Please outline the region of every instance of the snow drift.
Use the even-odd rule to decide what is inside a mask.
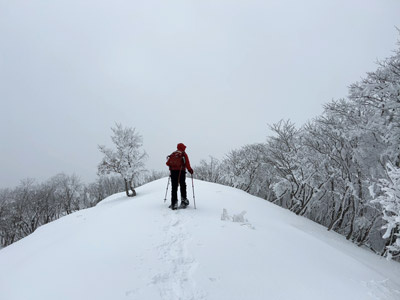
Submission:
[[[50,299],[98,300],[137,299],[272,299],[342,299],[386,299],[393,300],[400,299],[400,264],[386,260],[354,245],[335,233],[326,231],[323,227],[263,200],[233,188],[195,180],[197,210],[193,209],[193,200],[187,210],[171,211],[163,200],[167,179],[165,178],[137,188],[137,197],[129,198],[123,193],[114,195],[100,202],[96,207],[80,211],[41,227],[33,234],[0,251],[0,298],[5,300]]]

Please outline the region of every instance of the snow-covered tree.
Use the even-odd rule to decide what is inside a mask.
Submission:
[[[389,161],[396,166],[400,167],[400,46],[392,56],[380,62],[379,67],[375,72],[369,72],[366,78],[361,81],[351,85],[349,99],[361,106],[369,107],[368,125],[368,129],[375,133],[376,141],[384,145],[384,150],[381,154],[383,160],[385,164]]]
[[[281,206],[285,207],[298,214],[304,214],[309,204],[315,193],[315,189],[311,184],[312,178],[315,172],[315,167],[308,164],[304,146],[301,140],[303,133],[301,129],[297,129],[294,124],[288,120],[279,122],[270,126],[275,135],[270,137],[266,146],[266,161],[271,167],[275,174],[275,180],[272,186],[276,196],[275,203],[279,203]]]
[[[196,178],[205,181],[217,183],[221,183],[222,172],[220,170],[221,164],[219,160],[212,156],[210,156],[208,162],[204,159],[201,160],[199,165],[195,167],[196,171],[194,175],[195,177]]]
[[[222,182],[226,184],[243,190],[250,193],[257,194],[259,183],[257,179],[263,178],[260,173],[260,171],[264,163],[264,152],[265,148],[264,144],[251,144],[230,152],[223,161],[220,168],[222,173],[221,178]]]
[[[327,103],[323,115],[315,119],[313,123],[305,127],[307,131],[306,146],[311,149],[310,155],[317,157],[320,162],[320,167],[318,172],[326,182],[321,188],[325,190],[324,198],[313,204],[315,213],[311,218],[333,230],[345,235],[349,239],[356,241],[359,245],[368,243],[371,231],[379,229],[376,223],[379,219],[381,214],[370,202],[371,198],[367,190],[373,177],[383,173],[379,158],[382,148],[374,143],[374,136],[372,131],[368,129],[368,108],[344,99]]]
[[[136,128],[123,128],[121,124],[116,124],[116,128],[111,128],[113,135],[111,137],[116,149],[110,149],[105,146],[99,146],[99,151],[105,155],[98,166],[98,171],[99,175],[103,175],[113,173],[121,174],[125,184],[125,189],[127,196],[135,196],[136,192],[134,188],[135,180],[138,180],[139,176],[145,171],[144,166],[144,161],[147,156],[145,151],[141,150],[142,144],[142,136],[134,130]]]
[[[383,218],[387,223],[383,226],[386,230],[383,236],[384,239],[387,239],[386,248],[384,254],[389,258],[400,257],[400,168],[394,166],[388,162],[387,167],[388,179],[381,179],[379,183],[383,194],[376,198],[383,210]]]

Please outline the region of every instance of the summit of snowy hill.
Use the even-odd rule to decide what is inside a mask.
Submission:
[[[263,200],[233,188],[194,180],[197,210],[193,206],[193,197],[188,209],[173,211],[168,209],[169,201],[163,202],[167,182],[165,178],[137,188],[137,197],[130,198],[121,193],[107,198],[93,208],[79,211],[41,227],[31,235],[5,248],[0,251],[0,300],[51,300],[58,299],[78,300],[183,299],[230,299],[257,299],[358,300],[377,299],[400,300],[400,264],[387,260],[358,247],[334,232],[329,232],[323,227]],[[188,192],[192,182],[188,180]]]

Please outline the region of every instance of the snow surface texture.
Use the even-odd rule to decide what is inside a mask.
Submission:
[[[171,211],[163,200],[167,177],[136,189],[138,196],[130,199],[122,193],[111,196],[93,208],[77,212],[41,227],[33,234],[0,251],[0,300],[57,299],[81,300],[94,299],[98,300],[165,299],[171,300],[208,299],[253,299],[362,300],[371,299],[400,300],[400,264],[386,260],[354,245],[335,233],[329,232],[321,226],[263,200],[232,188],[195,180],[197,210],[193,209],[193,200],[186,210]]]

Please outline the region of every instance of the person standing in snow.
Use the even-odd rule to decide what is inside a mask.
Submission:
[[[190,165],[189,157],[185,151],[186,147],[182,142],[177,145],[177,150],[167,157],[168,159],[166,163],[170,170],[170,174],[172,187],[171,198],[171,203],[170,208],[174,210],[178,208],[178,196],[177,198],[178,187],[180,184],[181,202],[180,208],[185,208],[190,204],[187,198],[186,179],[186,168],[190,174],[193,174],[193,170]]]

